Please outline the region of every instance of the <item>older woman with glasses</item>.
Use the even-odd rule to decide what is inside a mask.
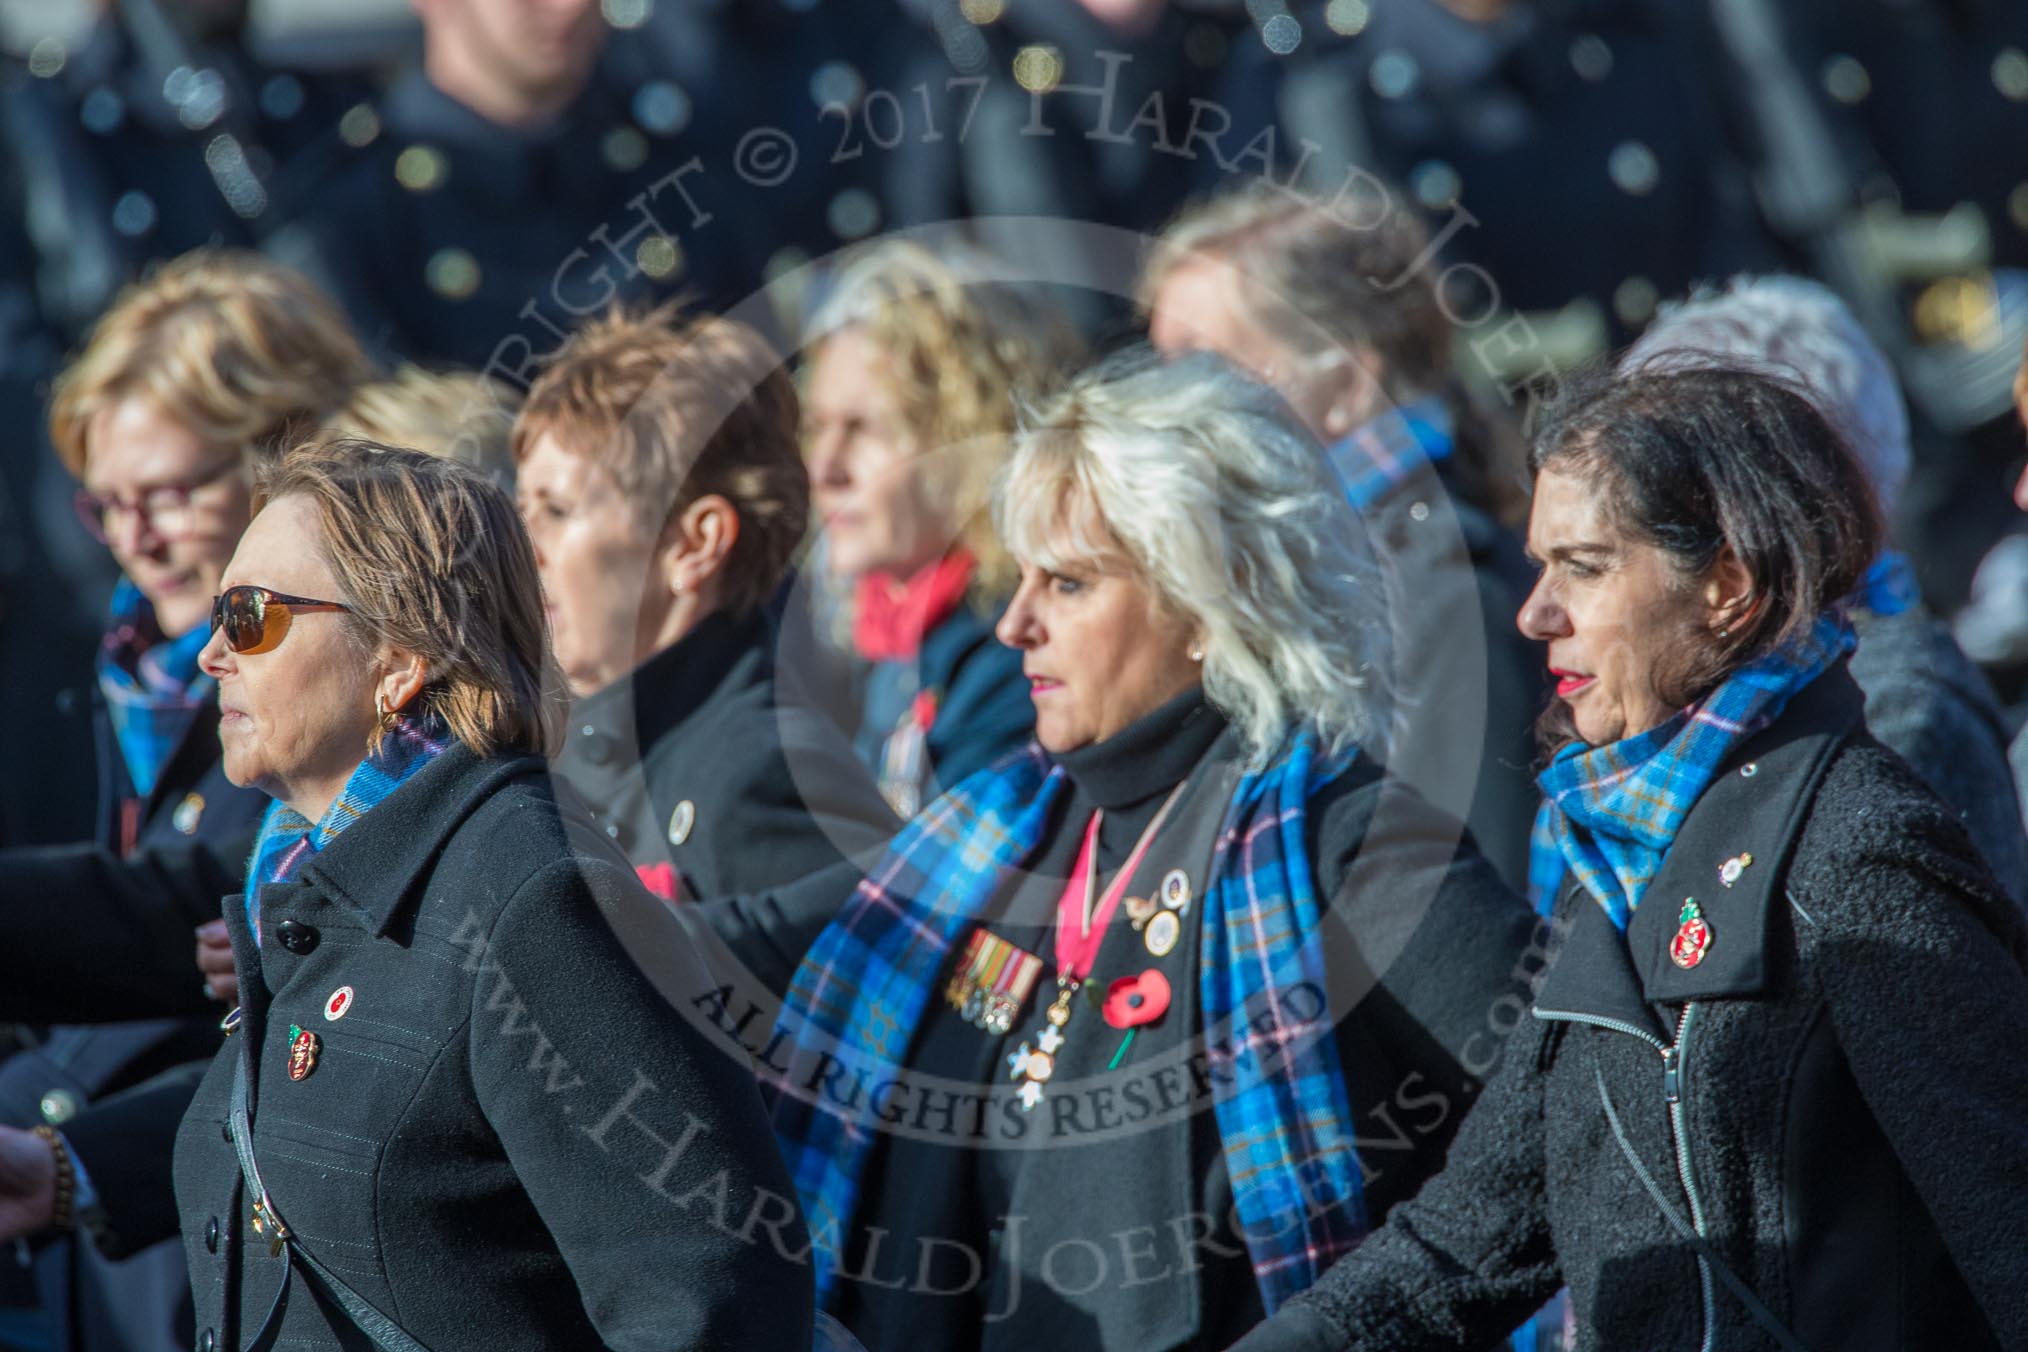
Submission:
[[[302,278],[254,254],[197,253],[168,264],[121,295],[56,383],[50,413],[51,437],[64,464],[81,482],[77,503],[87,527],[109,547],[122,572],[97,665],[94,707],[100,804],[97,837],[87,843],[0,852],[0,1018],[41,1024],[32,1048],[0,1063],[0,1123],[45,1130],[42,1167],[75,1167],[94,1151],[89,1131],[74,1119],[89,1104],[215,1046],[217,1008],[190,960],[192,927],[218,915],[218,895],[238,887],[263,799],[230,783],[220,764],[216,683],[198,662],[220,576],[250,517],[249,470],[308,429],[367,375],[367,361],[336,309]],[[91,1205],[76,1218],[105,1243],[53,1251],[40,1263],[48,1286],[68,1293],[46,1304],[44,1332],[63,1338],[73,1316],[88,1326],[106,1316],[143,1342],[170,1338],[183,1284],[181,1256],[167,1248],[114,1270],[97,1255],[120,1247],[105,1207]],[[128,1158],[116,1148],[86,1165],[116,1218]],[[28,1299],[8,1284],[22,1270],[10,1264],[0,1278],[0,1310]]]
[[[1207,356],[1163,366],[1132,357],[1079,378],[1020,438],[995,492],[994,515],[1021,577],[997,633],[1019,657],[1035,711],[1036,745],[959,785],[923,809],[815,939],[791,983],[775,1042],[756,1052],[812,1232],[818,1289],[828,1309],[871,1349],[1218,1348],[1308,1284],[1433,1171],[1525,995],[1528,913],[1447,818],[1395,785],[1359,743],[1371,730],[1373,601],[1351,511],[1326,488],[1321,457],[1273,396]],[[714,913],[737,951],[738,914]]]
[[[803,1349],[812,1339],[808,1269],[783,1256],[801,1238],[792,1200],[746,1067],[712,1047],[663,998],[627,947],[670,920],[589,820],[557,802],[543,753],[560,738],[562,711],[530,543],[504,490],[464,466],[412,452],[343,444],[295,452],[256,480],[262,506],[224,572],[203,667],[220,683],[224,761],[234,781],[271,795],[242,893],[226,908],[244,999],[203,1082],[149,1090],[190,1101],[176,1145],[176,1188],[203,1349],[273,1347]],[[687,958],[660,949],[660,981]]]
[[[2028,1068],[2028,933],[1955,813],[1866,731],[1845,605],[1878,555],[1880,528],[1869,483],[1844,442],[1804,396],[1757,372],[1715,369],[1630,375],[1575,385],[1538,432],[1529,548],[1543,568],[1519,625],[1546,644],[1559,699],[1544,727],[1551,758],[1540,780],[1549,804],[1533,868],[1560,879],[1552,893],[1563,944],[1503,1065],[1457,1136],[1448,1167],[1365,1244],[1238,1346],[1245,1352],[1489,1346],[1565,1283],[1580,1348],[1991,1349],[2028,1347],[2020,1236],[2028,1232]]]

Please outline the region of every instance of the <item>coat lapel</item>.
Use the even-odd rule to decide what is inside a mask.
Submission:
[[[362,914],[372,935],[385,935],[396,916],[411,904],[441,848],[465,818],[504,781],[545,771],[542,758],[532,755],[506,755],[482,758],[455,740],[435,761],[415,773],[382,808],[368,811],[305,865],[298,881],[316,884],[326,895]]]
[[[1862,721],[1864,700],[1841,662],[1800,692],[1780,719],[1738,749],[1689,814],[1625,936],[1647,1000],[1656,1005],[1676,1005],[1700,999],[1753,997],[1767,992],[1771,980],[1769,950],[1787,866],[1818,784],[1835,751]],[[1694,901],[1710,934],[1702,957],[1686,968],[1670,956],[1687,902]]]
[[[1657,1008],[1703,999],[1752,997],[1764,993],[1770,984],[1769,946],[1787,862],[1818,784],[1832,757],[1863,718],[1863,699],[1841,661],[1804,689],[1775,723],[1737,750],[1690,813],[1623,936],[1574,879],[1561,904],[1572,917],[1570,930],[1535,999],[1537,1017],[1621,1026],[1667,1040]],[[1671,949],[1689,901],[1695,901],[1711,937],[1701,957],[1687,968],[1672,960]]]
[[[1558,906],[1572,918],[1560,950],[1537,991],[1534,1014],[1544,1020],[1592,1023],[1665,1042],[1664,1029],[1642,994],[1641,984],[1629,955],[1628,943],[1599,904],[1573,876]]]

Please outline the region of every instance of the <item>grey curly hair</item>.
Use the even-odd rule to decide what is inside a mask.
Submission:
[[[1909,422],[1899,381],[1890,362],[1839,296],[1818,282],[1791,275],[1735,276],[1724,289],[1701,288],[1682,303],[1668,305],[1619,362],[1621,372],[1726,367],[1751,370],[1788,381],[1842,434],[1872,481],[1885,513],[1892,515],[1908,477],[1911,458]]]

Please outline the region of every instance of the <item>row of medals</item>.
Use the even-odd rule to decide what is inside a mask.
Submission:
[[[1085,984],[1081,979],[1058,974],[1056,997],[1044,1012],[1044,1025],[1032,1046],[1025,1041],[1007,1057],[1012,1079],[1020,1084],[1019,1098],[1024,1110],[1032,1110],[1043,1096],[1044,1087],[1055,1071],[1055,1058],[1065,1041],[1063,1030],[1070,1020],[1073,998]],[[1141,935],[1147,951],[1156,958],[1166,957],[1175,947],[1181,936],[1181,921],[1192,900],[1192,887],[1185,871],[1174,868],[1164,875],[1156,897],[1129,896],[1122,901],[1132,928]]]

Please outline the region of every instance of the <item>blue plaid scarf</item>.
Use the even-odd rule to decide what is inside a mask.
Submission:
[[[1895,616],[1906,612],[1920,601],[1920,592],[1914,572],[1907,556],[1895,551],[1882,552],[1865,574],[1853,600],[1854,604],[1878,616]]]
[[[447,749],[452,737],[439,720],[399,718],[377,751],[361,762],[319,821],[315,823],[275,800],[264,816],[247,869],[244,897],[247,916],[256,945],[261,944],[260,889],[263,884],[287,881],[295,875],[308,857],[322,851],[343,831]]]
[[[1387,411],[1346,436],[1328,449],[1327,459],[1351,505],[1362,511],[1367,511],[1418,470],[1447,459],[1453,451],[1450,417],[1441,400],[1431,397]]]
[[[1744,740],[1776,719],[1792,697],[1855,647],[1853,628],[1836,612],[1824,614],[1797,639],[1736,671],[1702,701],[1650,730],[1598,748],[1575,743],[1563,748],[1537,779],[1545,798],[1534,825],[1529,864],[1530,890],[1538,910],[1546,915],[1553,906],[1567,871],[1573,871],[1623,932],[1682,824],[1729,754]]]
[[[198,658],[209,637],[209,625],[202,624],[171,640],[162,633],[152,605],[130,580],[122,578],[113,592],[108,630],[97,658],[97,675],[114,737],[137,795],[144,798],[151,794],[165,766],[216,685],[198,669]]]
[[[1268,769],[1242,777],[1217,838],[1202,913],[1201,995],[1213,1066],[1230,1066],[1233,1086],[1214,1106],[1237,1209],[1265,1306],[1270,1313],[1364,1239],[1366,1220],[1349,1100],[1328,1021],[1292,1025],[1279,991],[1302,982],[1323,983],[1319,912],[1305,840],[1307,801],[1352,762],[1353,754],[1318,758],[1309,735],[1294,735]],[[1036,848],[1067,780],[1032,744],[1026,751],[963,781],[910,822],[802,961],[784,1004],[783,1024],[796,1038],[789,1071],[776,1088],[775,1127],[812,1232],[819,1304],[833,1289],[877,1123],[865,1104],[849,1109],[799,1087],[820,1055],[872,1080],[898,1071],[951,947]]]

